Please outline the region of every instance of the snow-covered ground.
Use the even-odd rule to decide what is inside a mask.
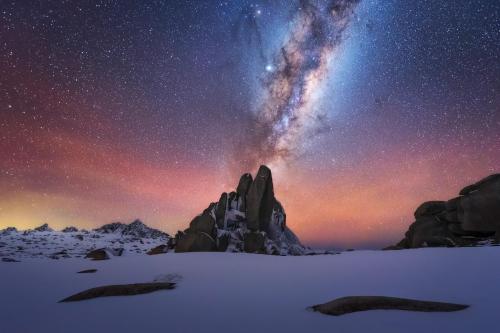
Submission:
[[[393,251],[356,251],[333,255],[291,257],[222,253],[197,253],[123,256],[104,261],[94,261],[78,258],[61,260],[41,259],[28,259],[18,263],[0,262],[0,332],[13,333],[50,332],[310,332],[495,332],[498,326],[498,314],[500,310],[500,247],[448,248]],[[307,311],[305,307],[349,295],[385,295],[470,304],[470,309],[452,313],[421,313],[398,311],[369,311],[334,317]],[[163,274],[178,274],[183,277],[176,289],[135,296],[110,297],[71,303],[56,303],[61,299],[88,288],[109,284],[148,282]],[[98,268],[95,274],[77,274],[81,269]]]
[[[120,251],[124,255],[143,254],[155,246],[167,243],[169,236],[155,229],[150,228],[141,222],[137,220],[129,224],[117,223],[108,224],[93,230],[81,230],[71,227],[63,231],[56,231],[45,225],[33,230],[18,231],[14,228],[8,228],[0,231],[0,258],[5,258],[17,260],[24,260],[30,258],[43,258],[60,259],[85,257],[88,252],[94,249],[106,248],[111,254]]]

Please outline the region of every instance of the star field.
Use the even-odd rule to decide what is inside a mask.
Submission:
[[[320,44],[313,29],[311,43],[291,43],[291,36],[303,36],[296,22],[309,22],[307,3],[321,6],[327,2],[246,0],[228,1],[9,1],[1,2],[0,17],[0,226],[32,227],[47,222],[56,228],[72,224],[88,228],[117,220],[143,219],[146,223],[174,234],[223,192],[232,190],[241,172],[255,172],[255,164],[265,163],[273,165],[276,193],[286,209],[289,223],[306,244],[326,246],[381,246],[398,239],[412,221],[413,211],[422,201],[452,197],[463,186],[500,170],[500,4],[495,0],[419,1],[357,0],[338,42]],[[284,81],[295,87],[299,78],[303,79],[301,102],[280,123],[299,118],[299,126],[284,127],[289,131],[270,146],[265,121],[270,118],[263,105],[274,110],[279,103],[269,97],[269,91],[281,91]],[[290,57],[308,55],[313,51],[328,64],[321,68],[321,79],[310,84],[311,62],[298,62],[294,76],[285,76]],[[338,27],[325,24],[326,41]],[[276,159],[276,151],[282,152],[285,141],[287,154]]]

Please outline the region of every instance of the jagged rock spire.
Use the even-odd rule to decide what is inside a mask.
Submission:
[[[240,199],[239,206],[239,210],[242,211],[246,211],[247,204],[246,203],[246,197],[251,185],[253,181],[252,175],[250,173],[246,173],[241,176],[236,192],[237,194]]]
[[[272,176],[271,170],[267,166],[261,165],[255,178],[251,185],[247,195],[247,225],[250,230],[257,231],[267,231],[271,217],[275,201],[274,194]]]
[[[271,170],[262,164],[254,180],[248,172],[242,175],[235,192],[223,193],[217,203],[211,203],[203,213],[193,219],[188,229],[179,232],[176,236],[176,252],[217,251],[245,252],[275,254],[292,254],[297,255],[305,253],[305,249],[300,243],[295,235],[285,225],[286,215],[284,209],[274,196],[272,176]]]

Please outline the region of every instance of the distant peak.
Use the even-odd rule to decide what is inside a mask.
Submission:
[[[129,224],[129,226],[133,226],[131,225],[138,226],[147,226],[139,219],[135,219],[134,221]]]
[[[144,224],[141,220],[137,219],[129,224],[125,224],[120,222],[116,222],[104,225],[93,230],[100,233],[121,233],[122,235],[131,236],[142,238],[150,238],[169,237],[168,234],[156,229],[150,227]]]

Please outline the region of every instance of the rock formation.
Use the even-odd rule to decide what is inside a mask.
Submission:
[[[349,296],[336,299],[332,301],[310,307],[311,310],[334,316],[338,316],[355,312],[373,310],[400,310],[407,311],[430,312],[450,312],[463,310],[469,307],[468,305],[460,304],[418,300],[412,299],[381,296]]]
[[[217,203],[211,203],[203,213],[195,217],[186,230],[178,232],[175,238],[175,252],[183,252],[217,251],[242,252],[282,255],[300,255],[305,254],[306,250],[300,243],[298,239],[286,225],[286,215],[284,209],[274,195],[272,176],[271,170],[265,166],[261,166],[254,180],[249,173],[242,175],[235,192],[223,193]]]
[[[13,233],[17,233],[18,232],[17,228],[13,227],[7,227],[7,228],[0,230],[0,235],[9,235]]]
[[[414,213],[415,221],[406,233],[405,238],[396,245],[386,249],[396,249],[445,246],[449,247],[462,246],[471,246],[492,243],[498,243],[500,239],[500,174],[493,174],[472,185],[467,186],[459,192],[459,196],[446,201],[431,201],[421,204]]]
[[[75,294],[60,301],[58,303],[67,302],[71,302],[91,299],[100,297],[119,296],[137,295],[142,294],[150,293],[156,291],[170,289],[174,289],[176,284],[171,282],[151,282],[149,283],[141,283],[117,285],[110,285],[104,286],[88,289],[79,293]]]
[[[73,232],[77,232],[79,231],[78,228],[71,226],[67,226],[69,227],[65,227],[64,229],[60,230],[65,233]]]
[[[168,246],[169,245],[161,244],[149,250],[146,254],[149,255],[154,255],[167,253],[169,249]]]
[[[85,257],[86,258],[88,258],[92,260],[108,260],[109,258],[109,256],[106,250],[104,249],[96,249],[96,250],[89,251]]]
[[[52,227],[51,229],[47,223],[44,224],[40,226],[35,228],[34,230],[38,232],[51,232],[53,231]]]

